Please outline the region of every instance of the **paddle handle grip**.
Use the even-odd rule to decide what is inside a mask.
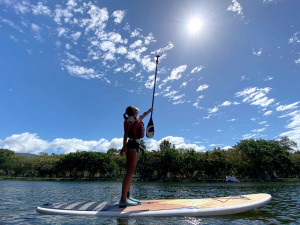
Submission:
[[[152,106],[153,109],[154,103],[155,90],[156,84],[157,73],[158,63],[158,58],[161,56],[157,55],[156,56],[156,66],[155,73],[154,86],[153,91]],[[152,117],[152,112],[154,111],[151,111],[151,119]]]

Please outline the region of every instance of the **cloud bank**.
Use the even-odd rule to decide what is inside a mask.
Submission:
[[[12,150],[19,153],[25,153],[38,154],[50,150],[58,154],[67,154],[71,152],[82,151],[90,151],[107,152],[110,148],[121,149],[123,144],[123,138],[114,138],[109,141],[103,138],[99,140],[92,140],[86,141],[81,139],[71,138],[69,139],[57,138],[51,141],[41,139],[36,133],[25,132],[20,134],[14,134],[8,137],[3,140],[0,139],[0,148]],[[206,147],[195,144],[186,143],[184,137],[178,137],[168,136],[160,140],[150,139],[146,140],[145,142],[147,150],[158,150],[160,143],[164,140],[168,140],[178,148],[188,149],[192,148],[198,151],[203,151]]]

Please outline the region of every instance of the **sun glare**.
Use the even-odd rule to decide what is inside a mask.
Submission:
[[[199,18],[195,17],[196,18],[191,19],[188,24],[188,28],[190,32],[190,33],[194,34],[198,32],[202,29],[203,25],[203,23]]]

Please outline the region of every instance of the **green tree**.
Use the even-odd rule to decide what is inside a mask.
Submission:
[[[183,173],[187,178],[192,179],[193,179],[196,174],[197,176],[197,172],[199,168],[199,162],[200,160],[199,155],[194,149],[190,149],[190,150],[185,151],[182,156],[182,169]]]
[[[164,151],[164,150],[172,148],[171,147],[171,142],[167,141],[168,140],[163,140],[160,145],[159,148],[160,151]]]
[[[14,155],[16,154],[12,151],[7,149],[0,149],[0,169],[2,169],[5,173],[5,175],[10,176],[11,174],[11,170],[8,166],[8,164],[11,159],[13,155]]]
[[[156,170],[155,163],[155,155],[148,151],[145,151],[145,152],[139,155],[139,159],[136,170],[139,175],[140,178],[152,178]]]
[[[55,174],[55,168],[56,162],[58,162],[60,158],[60,156],[55,154],[48,155],[47,153],[40,153],[39,157],[37,157],[37,168],[38,176],[41,177],[53,177]]]
[[[172,177],[177,177],[175,176],[179,173],[181,164],[179,155],[180,157],[179,151],[173,148],[167,148],[159,152],[157,153],[159,154],[155,154],[156,159],[155,160],[155,167],[157,168],[157,172],[162,179],[166,179],[168,176],[168,174],[169,172]]]
[[[291,160],[294,166],[294,174],[298,176],[299,178],[300,176],[300,151],[297,151],[290,155]]]
[[[280,141],[278,141],[280,146],[287,151],[289,151],[293,152],[297,147],[297,143],[294,141],[290,139],[286,136],[283,137],[278,140]]]
[[[249,140],[244,140],[239,143],[234,147],[237,151],[242,153],[241,156],[243,157],[240,159],[244,161],[247,168],[245,169],[248,171],[248,175],[253,178],[259,178],[266,179],[266,176],[271,177],[271,178],[277,175],[284,176],[288,174],[291,167],[292,163],[289,157],[289,153],[286,149],[282,147],[278,141],[269,141],[260,139],[258,140],[251,139]]]
[[[110,148],[107,152],[108,155],[113,156],[117,155],[121,152],[120,151],[114,148]]]

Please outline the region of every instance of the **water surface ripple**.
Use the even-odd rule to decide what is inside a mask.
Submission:
[[[111,224],[109,225],[118,224],[192,224],[192,225],[201,224],[300,224],[300,182],[252,183],[197,183],[175,182],[134,182],[132,188],[132,194],[135,198],[144,199],[196,198],[203,198],[221,196],[258,193],[268,193],[272,195],[272,202],[261,208],[235,215],[212,217],[162,217],[128,218],[110,218],[71,216],[58,216],[44,215],[36,213],[36,206],[48,203],[84,201],[118,201],[120,196],[121,182],[69,182],[35,181],[0,181],[0,191],[1,195],[0,204],[0,224]]]

